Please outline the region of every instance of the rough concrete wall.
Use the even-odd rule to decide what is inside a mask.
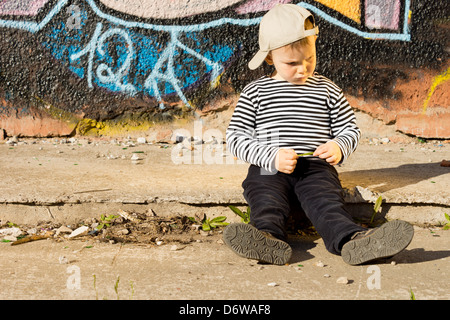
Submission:
[[[176,0],[2,0],[0,4],[0,126],[7,135],[43,136],[93,133],[114,134],[114,128],[131,128],[145,130],[160,121],[167,121],[209,111],[230,108],[245,84],[269,70],[265,67],[252,72],[245,66],[257,48],[257,27],[262,15],[277,2],[298,2],[286,0]],[[317,71],[329,77],[344,89],[353,107],[395,126],[400,131],[426,138],[450,138],[450,111],[448,95],[450,72],[448,59],[449,45],[449,5],[448,1],[384,0],[319,0],[299,2],[314,13],[320,29]]]

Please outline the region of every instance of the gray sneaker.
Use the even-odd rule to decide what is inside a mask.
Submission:
[[[341,251],[341,255],[344,261],[351,265],[357,265],[369,262],[381,258],[385,258],[393,256],[405,249],[410,243],[414,234],[414,230],[411,224],[407,222],[399,220],[395,220],[386,223],[376,228],[361,232],[356,233],[351,240],[344,244]]]
[[[242,223],[235,223],[227,226],[224,230],[223,235],[223,239],[226,245],[234,252],[240,256],[250,259],[258,260],[260,262],[279,265],[283,265],[287,263],[291,257],[292,251],[291,247],[285,242],[275,237],[268,233],[260,231],[251,225]]]

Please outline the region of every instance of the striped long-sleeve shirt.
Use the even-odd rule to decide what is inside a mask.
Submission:
[[[360,136],[360,131],[356,124],[354,112],[338,86],[324,76],[315,74],[304,84],[298,85],[264,76],[246,86],[241,94],[226,132],[227,145],[230,152],[239,159],[258,166],[270,171],[276,171],[274,163],[277,152],[281,148],[292,148],[298,153],[305,153],[312,152],[320,145],[332,140],[338,144],[342,152],[342,162],[356,149]]]

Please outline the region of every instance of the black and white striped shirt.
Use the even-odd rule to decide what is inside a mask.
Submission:
[[[324,76],[316,74],[308,79],[305,84],[298,85],[264,76],[246,86],[241,94],[226,132],[227,144],[229,151],[238,158],[244,161],[258,166],[270,171],[275,171],[274,162],[277,152],[281,148],[292,148],[298,153],[312,152],[320,145],[330,140],[334,141],[340,146],[344,161],[356,149],[360,136],[360,131],[356,124],[354,112],[338,86]]]

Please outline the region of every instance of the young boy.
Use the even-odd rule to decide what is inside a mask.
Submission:
[[[246,86],[241,95],[227,130],[227,144],[231,153],[250,164],[247,177],[243,183],[244,196],[251,209],[250,224],[236,223],[226,227],[223,235],[224,241],[233,251],[241,256],[267,263],[282,265],[289,261],[292,251],[286,240],[285,224],[291,212],[292,199],[298,199],[304,212],[322,238],[328,251],[334,254],[341,254],[345,262],[355,266],[378,258],[392,256],[404,249],[411,241],[414,233],[411,225],[403,221],[387,222],[377,229],[368,230],[354,223],[344,207],[342,188],[334,165],[341,163],[356,149],[360,136],[360,131],[356,124],[354,114],[341,89],[328,79],[316,73],[316,41],[318,29],[310,12],[294,4],[275,5],[262,19],[259,28],[259,50],[249,63],[249,69],[255,69],[265,61],[276,69],[271,75],[264,76]],[[298,156],[303,153],[312,153],[312,156]]]

